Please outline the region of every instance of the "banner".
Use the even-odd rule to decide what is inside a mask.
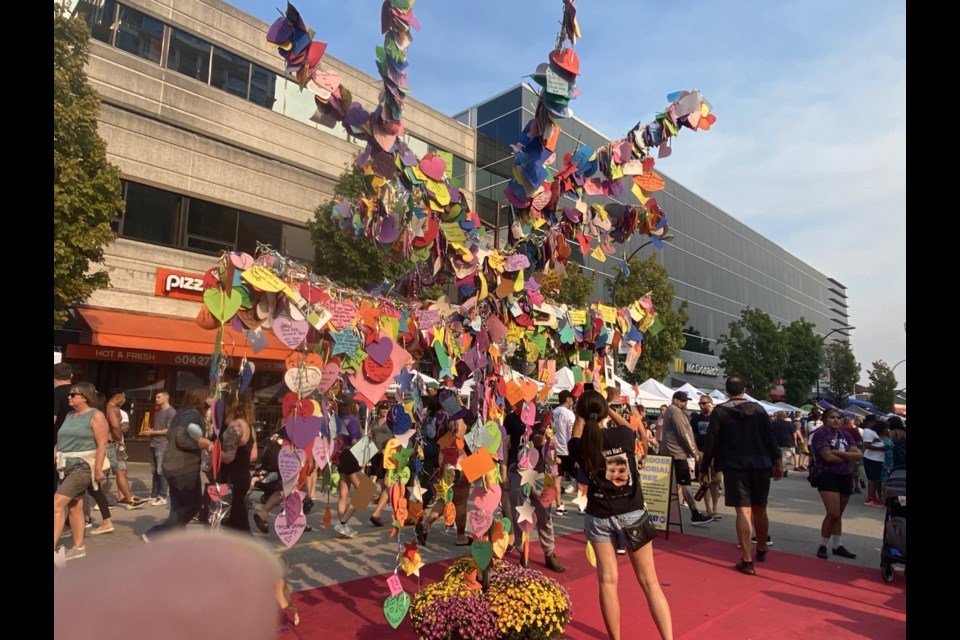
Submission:
[[[647,509],[656,525],[657,529],[662,531],[667,529],[672,465],[672,457],[654,455],[647,457],[645,466],[640,471],[641,484]]]

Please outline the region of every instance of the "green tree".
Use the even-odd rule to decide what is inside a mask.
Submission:
[[[372,286],[380,286],[386,283],[397,285],[394,294],[408,294],[420,300],[438,297],[444,293],[442,287],[436,285],[424,286],[413,278],[413,292],[408,289],[410,282],[401,283],[400,279],[411,272],[416,261],[410,261],[397,254],[396,258],[390,258],[368,238],[353,236],[341,230],[331,215],[339,199],[354,202],[367,191],[364,177],[356,164],[352,163],[339,178],[334,190],[335,197],[322,204],[316,209],[314,220],[307,223],[315,249],[313,269],[316,273],[327,277],[339,284],[365,290]]]
[[[868,372],[868,376],[871,383],[871,400],[876,407],[880,410],[887,413],[893,412],[895,402],[897,382],[896,376],[892,370],[882,359],[872,364],[872,369]]]
[[[70,17],[64,4],[54,3],[54,170],[53,265],[54,329],[62,327],[68,317],[68,309],[82,303],[93,291],[110,285],[106,271],[90,272],[91,265],[103,263],[103,248],[115,238],[110,224],[124,209],[119,169],[107,161],[106,144],[97,131],[97,118],[100,106],[99,97],[88,83],[85,68],[88,58],[89,28],[80,16]]]
[[[826,347],[825,364],[829,372],[830,379],[828,392],[831,401],[834,405],[842,408],[846,406],[848,397],[854,395],[856,384],[860,378],[861,366],[856,360],[849,343],[845,341],[833,341]]]
[[[802,318],[782,327],[781,335],[787,350],[787,357],[783,372],[786,403],[799,406],[808,402],[811,390],[817,383],[823,364],[823,344],[819,336],[814,333],[814,325]]]
[[[652,255],[646,260],[632,259],[628,262],[629,276],[620,273],[606,284],[614,306],[624,307],[649,294],[654,302],[660,327],[660,332],[648,330],[644,335],[642,356],[638,365],[632,373],[624,369],[623,376],[628,382],[635,383],[651,378],[662,380],[669,372],[668,366],[679,353],[685,342],[683,330],[688,320],[686,300],[674,306],[675,292],[669,281],[667,269],[656,261],[656,256]]]
[[[591,297],[594,289],[595,275],[591,277],[586,275],[583,268],[578,263],[571,261],[566,266],[566,273],[561,285],[560,293],[556,299],[556,303],[565,304],[572,308],[583,308],[591,303]]]
[[[753,394],[762,399],[766,399],[774,382],[783,376],[787,358],[787,348],[781,338],[779,326],[762,310],[748,307],[742,310],[740,319],[731,322],[728,327],[728,333],[720,336],[717,343],[722,347],[719,359],[721,365],[729,375],[739,374]]]

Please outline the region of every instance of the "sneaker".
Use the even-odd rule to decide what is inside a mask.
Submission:
[[[341,537],[348,538],[352,538],[357,535],[357,532],[351,527],[347,524],[341,524],[339,523],[333,527]]]
[[[713,518],[700,512],[696,512],[691,515],[691,523],[695,525],[706,524],[713,522]]]
[[[824,545],[820,545],[816,553],[817,558],[826,559],[828,558],[827,547]]]
[[[773,542],[771,537],[772,536],[768,535],[766,541],[766,546],[773,546]],[[757,544],[757,539],[755,534],[753,537],[752,535],[751,541],[753,544]]]
[[[59,569],[63,569],[66,563],[65,554],[65,546],[59,546],[55,552],[54,557],[54,561],[55,567]]]
[[[168,504],[168,499],[164,497],[157,497],[150,501],[150,506],[163,506]]]
[[[566,514],[566,507],[562,504],[556,508],[556,514],[561,516]]]
[[[85,547],[74,547],[67,550],[64,555],[66,561],[68,561],[85,557],[86,553],[85,551]]]
[[[616,554],[619,555],[625,555],[626,553],[626,549],[621,547],[618,547],[616,550]]]
[[[87,518],[85,521],[85,528],[89,528],[93,527],[93,522],[92,518]]]
[[[754,564],[755,563],[742,560],[736,564],[736,570],[747,575],[756,575]]]
[[[144,533],[140,536],[144,543],[150,543],[151,541],[147,533]]]
[[[130,501],[118,501],[116,506],[124,506],[128,510],[133,510],[143,508],[146,504],[147,501],[135,498]]]
[[[870,502],[870,506],[884,508],[885,506],[884,502],[878,499],[875,499]]]
[[[850,552],[842,545],[839,546],[832,549],[833,554],[838,556],[850,559],[855,559],[857,554]]]

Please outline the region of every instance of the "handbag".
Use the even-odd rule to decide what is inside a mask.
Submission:
[[[654,539],[657,535],[657,529],[652,519],[649,511],[645,507],[642,516],[637,522],[623,528],[627,541],[628,545],[632,551],[636,551],[643,547]],[[608,504],[611,514],[613,511],[612,504],[606,494],[602,484],[594,477],[594,481],[600,489],[601,493]]]

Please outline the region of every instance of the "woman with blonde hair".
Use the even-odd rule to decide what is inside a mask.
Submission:
[[[220,432],[221,460],[218,478],[218,482],[231,485],[231,504],[228,518],[221,524],[229,528],[250,533],[251,529],[248,514],[246,497],[251,485],[250,463],[258,456],[256,440],[251,425],[254,420],[254,405],[250,393],[244,393],[235,398],[227,408],[225,416],[226,425]]]
[[[104,468],[106,460],[106,449],[109,428],[104,413],[96,408],[97,392],[93,384],[82,382],[73,386],[68,394],[68,402],[71,410],[57,434],[57,440],[54,450],[56,466],[61,476],[61,481],[54,496],[54,544],[55,550],[66,521],[65,509],[69,514],[70,526],[74,547],[64,554],[66,561],[85,557],[84,532],[83,495],[94,482],[101,485],[107,481]],[[109,527],[109,509],[104,517]]]

